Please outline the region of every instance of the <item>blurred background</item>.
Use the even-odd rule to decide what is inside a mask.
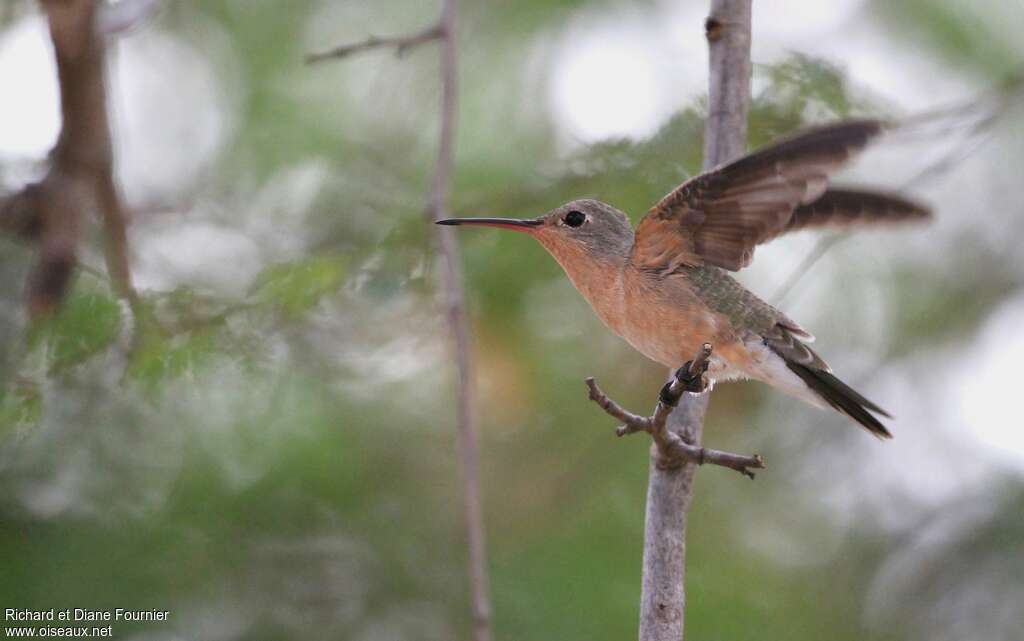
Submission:
[[[130,237],[134,275],[154,320],[137,324],[116,300],[102,271],[99,229],[92,225],[80,273],[60,314],[36,328],[27,325],[22,291],[34,250],[0,238],[0,604],[11,608],[170,609],[168,623],[116,626],[122,639],[464,639],[469,626],[464,536],[455,441],[454,373],[437,292],[437,265],[423,213],[436,150],[439,92],[437,47],[427,44],[399,58],[383,50],[309,68],[303,54],[343,43],[416,30],[436,20],[437,5],[416,0],[178,0],[114,44],[108,52],[119,180],[135,218]],[[725,469],[701,469],[689,525],[687,632],[693,639],[1012,640],[1024,626],[1024,430],[1017,385],[1024,347],[1023,109],[1013,107],[979,137],[961,127],[884,141],[843,178],[908,190],[937,209],[932,226],[858,233],[835,243],[785,295],[780,307],[819,337],[819,349],[842,377],[893,413],[894,441],[879,443],[848,421],[750,383],[722,385],[714,393],[704,439],[713,448],[762,453],[770,466],[752,483]],[[610,395],[637,412],[650,408],[666,373],[607,332],[546,253],[524,237],[488,229],[461,232],[483,409],[482,464],[497,639],[625,639],[636,634],[648,442],[614,438],[611,420],[587,400],[582,378],[593,374]],[[706,79],[705,1],[464,0],[460,3],[461,97],[453,214],[535,216],[575,197],[598,197],[638,217],[659,197],[699,169]],[[752,147],[808,124],[856,115],[905,116],[975,99],[1024,66],[1024,5],[1006,0],[837,0],[754,2]],[[35,2],[4,0],[0,13],[0,189],[14,189],[40,175],[59,128],[58,93],[49,37]],[[799,234],[764,246],[740,280],[772,302],[821,236]]]

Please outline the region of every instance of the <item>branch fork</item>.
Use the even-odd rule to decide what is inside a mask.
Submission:
[[[648,433],[652,437],[659,457],[658,466],[664,469],[676,467],[686,462],[717,465],[738,471],[750,479],[754,478],[753,469],[764,469],[764,462],[761,455],[745,456],[702,447],[686,442],[682,437],[668,429],[666,425],[668,417],[681,399],[684,393],[701,394],[708,390],[709,385],[706,373],[713,348],[710,343],[705,343],[695,357],[677,370],[672,378],[661,390],[653,414],[649,416],[640,416],[625,409],[603,392],[591,376],[584,380],[589,390],[589,398],[608,414],[623,423],[616,431],[617,437],[642,432]]]
[[[84,223],[94,213],[101,218],[105,227],[107,271],[116,294],[135,308],[138,298],[131,279],[126,232],[127,213],[113,175],[114,162],[107,105],[105,57],[106,41],[98,17],[108,6],[99,0],[40,0],[47,18],[56,59],[62,117],[60,136],[50,154],[50,164],[44,177],[14,193],[0,195],[0,233],[8,233],[38,245],[38,262],[30,277],[27,289],[29,314],[34,319],[50,315],[64,299],[77,264],[77,249]],[[126,27],[158,4],[155,0],[125,0],[118,4],[118,11],[137,10],[131,16],[120,14]]]

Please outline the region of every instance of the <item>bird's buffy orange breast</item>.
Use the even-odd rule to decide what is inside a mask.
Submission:
[[[660,279],[656,282],[650,282],[650,276],[627,267],[622,273],[624,321],[618,333],[636,349],[651,359],[669,367],[677,367],[693,357],[703,343],[708,342],[716,343],[723,328],[719,327],[718,319],[705,308],[684,282],[671,279]]]
[[[575,287],[586,299],[604,324],[645,356],[669,367],[677,367],[692,358],[704,342],[718,343],[731,329],[727,321],[720,327],[720,319],[704,306],[682,279],[655,278],[623,262],[595,260],[573,245],[550,243],[549,251],[562,267]]]

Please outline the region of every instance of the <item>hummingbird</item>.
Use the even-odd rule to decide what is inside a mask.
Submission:
[[[879,418],[892,416],[835,376],[826,362],[807,345],[815,339],[811,333],[747,289],[728,274],[750,265],[756,246],[786,233],[813,228],[919,221],[931,217],[928,207],[890,192],[828,186],[829,177],[886,129],[880,120],[862,119],[811,128],[695,176],[671,191],[649,210],[634,230],[627,215],[609,204],[589,199],[573,200],[537,218],[455,218],[436,221],[440,224],[488,226],[528,233],[548,251],[608,328],[645,356],[672,369],[683,364],[706,342],[715,346],[707,371],[709,383],[752,378],[818,407],[837,410],[882,439],[892,435]]]

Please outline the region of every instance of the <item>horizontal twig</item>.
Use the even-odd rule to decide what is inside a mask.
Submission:
[[[307,64],[313,64],[327,60],[343,58],[361,52],[382,48],[394,48],[396,53],[400,57],[413,48],[432,41],[439,40],[444,36],[443,26],[439,23],[422,31],[402,36],[387,37],[383,38],[372,36],[361,42],[343,45],[321,52],[308,54],[305,59]]]
[[[587,377],[585,382],[589,389],[589,399],[597,403],[604,411],[625,424],[617,428],[617,435],[622,436],[640,431],[650,431],[651,417],[643,417],[630,412],[608,397],[598,386],[593,377]]]
[[[755,479],[752,469],[765,469],[763,458],[757,454],[749,456],[736,454],[688,444],[675,434],[670,432],[667,441],[668,450],[676,459],[696,462],[698,465],[710,464],[728,468],[739,472],[750,479]]]
[[[661,465],[668,467],[684,462],[716,465],[735,470],[753,480],[754,474],[751,470],[765,468],[764,461],[759,455],[745,456],[707,448],[685,442],[681,437],[666,428],[667,418],[684,393],[703,393],[707,388],[705,374],[712,351],[712,345],[705,343],[695,358],[677,370],[673,378],[661,391],[658,402],[652,416],[641,416],[628,411],[603,392],[591,376],[584,381],[589,389],[589,398],[608,414],[623,423],[615,432],[619,437],[642,431],[650,434],[656,445],[661,458]]]

